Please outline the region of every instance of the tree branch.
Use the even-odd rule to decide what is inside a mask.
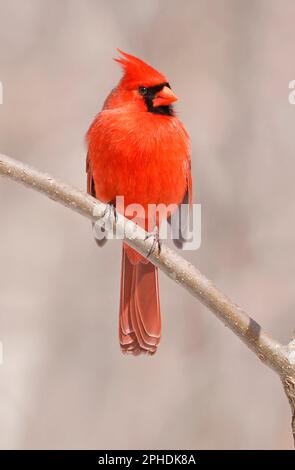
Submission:
[[[117,214],[116,221],[108,228],[124,234],[123,240],[156,265],[172,279],[183,287],[204,304],[228,327],[251,349],[262,362],[273,369],[281,378],[292,409],[292,430],[295,443],[295,339],[287,345],[281,344],[266,333],[257,322],[218,289],[196,268],[173,250],[162,243],[160,253],[154,248],[153,239],[143,230],[135,226],[133,222],[125,218],[121,214]],[[0,174],[42,193],[54,200],[90,219],[95,222],[101,222],[106,213],[107,205],[84,193],[22,163],[0,154]],[[135,228],[137,236],[134,238]]]

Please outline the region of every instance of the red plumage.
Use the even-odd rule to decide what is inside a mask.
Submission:
[[[139,59],[119,51],[123,57],[115,60],[122,65],[124,73],[122,79],[106,100],[102,111],[96,116],[87,133],[88,153],[87,159],[88,191],[104,202],[115,201],[116,196],[124,196],[125,207],[130,204],[142,204],[147,214],[148,204],[180,204],[188,193],[191,203],[191,183],[189,137],[182,124],[173,112],[171,104],[177,98],[171,90],[166,77]],[[158,280],[157,269],[149,262],[125,244],[123,250],[119,330],[119,337],[122,351],[135,354],[144,353],[155,354],[161,335],[161,322],[158,289]],[[148,216],[141,224],[147,228]]]

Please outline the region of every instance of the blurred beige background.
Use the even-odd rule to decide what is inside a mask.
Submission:
[[[180,98],[177,109],[191,135],[195,202],[202,202],[202,249],[184,254],[270,332],[282,341],[287,342],[295,325],[295,230],[294,141],[295,106],[288,103],[288,82],[295,79],[294,30],[295,1],[289,0],[212,0],[86,1],[0,0],[0,76],[4,89],[4,102],[0,107],[0,152],[22,160],[82,189],[86,187],[84,134],[107,94],[120,78],[120,68],[112,60],[117,47],[139,56],[167,74],[174,90]],[[120,354],[117,334],[121,245],[114,240],[101,251],[95,246],[89,222],[30,190],[0,179],[0,338],[4,347],[4,363],[0,367],[0,448],[105,448],[286,449],[292,447],[289,407],[278,378],[258,361],[252,353],[204,307],[164,276],[160,276],[164,336],[156,357],[125,357]]]

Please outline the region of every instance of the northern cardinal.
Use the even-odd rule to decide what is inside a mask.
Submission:
[[[125,207],[130,204],[141,204],[146,211],[148,204],[180,204],[184,201],[191,201],[191,179],[189,137],[183,125],[176,116],[172,104],[177,98],[165,76],[138,58],[118,50],[122,57],[113,59],[123,67],[123,76],[115,89],[109,94],[100,113],[96,116],[87,133],[88,152],[87,157],[87,189],[90,194],[107,203],[114,203],[117,196],[124,196]],[[123,244],[119,325],[119,338],[122,352],[137,355],[141,353],[154,354],[157,350],[161,335],[161,323],[157,268],[127,245]],[[148,214],[144,221],[148,222]]]

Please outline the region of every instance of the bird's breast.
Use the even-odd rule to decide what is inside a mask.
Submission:
[[[145,207],[149,204],[178,204],[182,202],[187,186],[187,178],[189,155],[189,138],[181,122],[175,117],[156,115],[147,112],[129,113],[115,113],[111,111],[105,111],[100,113],[88,132],[89,158],[92,164],[96,195],[100,199],[104,201],[114,200],[116,196],[123,196],[125,205],[134,204],[139,204]]]

